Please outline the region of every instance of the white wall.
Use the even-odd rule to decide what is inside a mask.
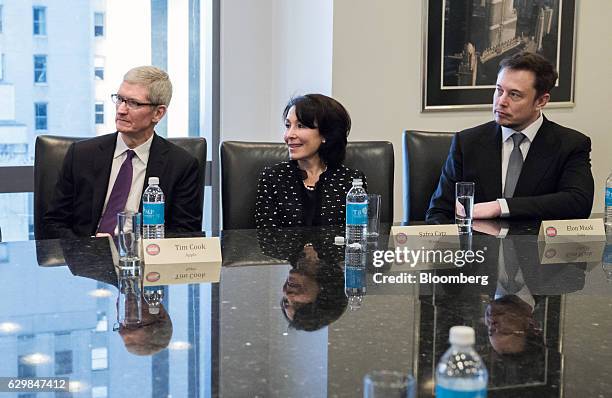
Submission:
[[[270,141],[280,142],[282,138],[282,111],[289,98],[293,95],[314,92],[331,94],[332,26],[332,3],[327,0],[294,0],[290,1],[268,0],[226,0],[221,2],[221,140]]]
[[[422,21],[423,2],[396,0],[377,2],[366,0],[334,0],[333,85],[332,94],[349,109],[353,120],[352,140],[378,139],[391,141],[395,149],[396,168],[395,173],[395,199],[394,220],[403,218],[402,201],[402,132],[407,129],[456,131],[491,120],[490,111],[472,111],[421,113]],[[609,66],[612,62],[612,52],[598,44],[612,35],[612,28],[607,19],[612,13],[612,2],[597,0],[578,2],[577,23],[577,51],[575,93],[576,107],[568,109],[546,109],[545,114],[552,120],[580,131],[591,137],[593,150],[591,155],[596,186],[594,212],[603,212],[603,186],[612,166],[610,159],[612,148],[607,117],[612,101],[608,91],[612,85],[612,77],[609,72]]]

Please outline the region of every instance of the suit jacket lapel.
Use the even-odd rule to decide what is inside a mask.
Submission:
[[[480,141],[482,147],[480,156],[477,157],[483,162],[478,169],[483,171],[479,175],[479,180],[477,183],[482,190],[483,196],[482,200],[487,201],[502,197],[501,162],[502,139],[501,128],[496,124],[492,124],[492,127],[485,133]]]
[[[94,156],[93,162],[94,188],[92,211],[93,229],[97,228],[97,223],[100,219],[108,187],[114,152],[118,133],[113,134],[109,134],[107,139],[100,143],[98,147],[98,151]]]
[[[165,160],[168,150],[167,143],[155,133],[150,149],[145,178],[142,191],[144,194],[144,191],[148,185],[148,180],[151,176],[160,178],[160,186],[167,195],[167,189],[162,178],[167,164]],[[142,213],[142,200],[139,207],[139,208]]]
[[[544,117],[544,121],[530,146],[528,153],[522,168],[521,173],[515,191],[514,196],[529,196],[535,193],[540,182],[553,162],[551,162],[551,158],[557,153],[560,142],[552,130],[552,124]]]

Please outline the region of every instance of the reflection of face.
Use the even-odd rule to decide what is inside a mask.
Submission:
[[[150,314],[147,302],[142,299],[142,322],[139,326],[131,327],[120,327],[119,332],[126,348],[130,353],[138,355],[151,355],[167,347],[171,339],[173,330],[171,320],[164,307],[160,305],[160,310],[158,314]]]
[[[501,354],[518,353],[524,351],[526,343],[526,332],[529,327],[531,316],[530,312],[516,305],[503,303],[493,302],[489,304],[485,313],[485,323],[488,329],[489,336],[489,340],[495,351]]]
[[[318,129],[312,129],[302,124],[297,118],[295,112],[295,105],[288,110],[288,112],[285,120],[285,127],[284,140],[288,147],[290,159],[295,160],[308,160],[318,156],[318,151],[323,138]]]
[[[533,71],[519,70],[515,70],[504,68],[499,73],[497,78],[496,87],[493,98],[493,108],[495,121],[500,125],[511,128],[517,131],[521,131],[532,123],[539,117],[540,109],[548,102],[549,94],[545,94],[536,99],[537,92],[534,86],[535,80],[535,75]]]
[[[154,106],[144,105],[134,109],[129,109],[123,101],[120,105],[116,106],[116,129],[124,134],[136,136],[148,136],[153,133],[153,129],[156,123],[162,118],[165,113],[165,106]],[[149,103],[148,96],[148,89],[142,85],[130,83],[123,81],[117,93],[117,94],[124,98],[133,100],[142,103]]]
[[[320,289],[318,284],[313,276],[296,270],[291,270],[283,286],[283,297],[282,304],[284,307],[287,317],[291,320],[293,320],[296,310],[302,306],[311,303],[315,301]]]

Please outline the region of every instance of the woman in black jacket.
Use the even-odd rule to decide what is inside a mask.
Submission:
[[[345,199],[354,178],[361,178],[366,188],[365,176],[361,171],[347,168],[342,164],[346,152],[347,138],[351,125],[351,119],[345,108],[337,101],[332,98],[319,94],[309,94],[291,99],[285,108],[283,114],[285,125],[284,140],[288,148],[289,160],[264,169],[259,180],[255,215],[257,228],[322,225],[340,225],[345,223]]]

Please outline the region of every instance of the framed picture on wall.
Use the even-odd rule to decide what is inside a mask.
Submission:
[[[490,109],[499,63],[503,59],[521,51],[538,52],[554,64],[559,74],[559,78],[551,93],[550,107],[569,107],[574,106],[575,0],[425,0],[423,87],[423,110]]]

